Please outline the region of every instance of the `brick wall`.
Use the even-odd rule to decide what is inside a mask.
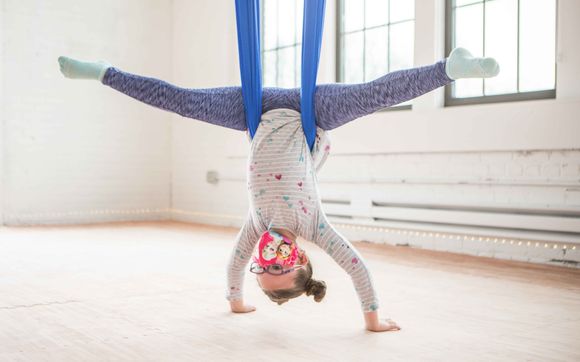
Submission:
[[[507,258],[545,262],[561,258],[580,261],[577,251],[570,248],[580,243],[580,231],[577,224],[578,203],[580,130],[578,117],[580,73],[575,70],[579,65],[580,49],[576,40],[580,25],[573,19],[580,14],[580,7],[576,1],[560,1],[557,99],[460,107],[442,107],[442,91],[434,91],[413,101],[413,111],[379,112],[332,131],[333,148],[327,164],[320,174],[320,189],[324,199],[340,203],[323,203],[327,213],[338,215],[332,220],[349,238]],[[173,217],[179,220],[239,226],[248,208],[245,179],[245,164],[248,148],[244,134],[178,118],[173,120]],[[200,32],[199,28],[215,10],[224,15],[213,20],[210,26],[227,29],[235,20],[229,4],[217,0],[199,11],[200,22],[180,22],[176,32],[196,46],[203,44],[204,54],[215,59],[217,64],[198,76],[192,76],[185,64],[201,62],[190,49],[176,49],[176,75],[200,86],[239,85],[237,55],[226,50],[237,49],[234,28],[228,36],[214,31]],[[416,8],[415,59],[417,65],[429,64],[443,57],[443,1],[429,1]],[[317,79],[319,83],[334,82],[335,40],[327,21],[322,49],[322,72]],[[209,171],[217,172],[218,183],[208,183],[206,176]]]
[[[2,10],[2,85],[5,91],[2,97],[3,159],[4,220],[6,224],[39,223],[62,223],[163,217],[169,205],[170,179],[170,114],[140,104],[93,81],[67,80],[60,74],[57,61],[59,54],[86,60],[104,59],[123,69],[171,80],[171,0],[108,0],[88,2],[71,0],[45,1],[4,0]]]
[[[246,134],[178,117],[135,102],[94,82],[64,80],[57,71],[56,56],[66,54],[83,59],[106,59],[122,69],[192,87],[208,87],[239,84],[234,11],[231,1],[192,2],[185,0],[142,0],[86,2],[63,0],[49,2],[2,0],[0,32],[3,86],[1,105],[3,162],[0,166],[6,224],[87,222],[170,217],[179,220],[238,226],[248,210],[244,167],[248,149]],[[580,260],[573,246],[579,243],[578,216],[580,205],[578,94],[580,49],[576,40],[579,27],[576,21],[580,8],[575,1],[560,2],[557,100],[551,100],[446,108],[441,106],[441,90],[416,99],[411,111],[381,112],[332,131],[333,152],[319,178],[325,211],[334,216],[333,221],[349,238],[507,258],[545,262],[554,259]],[[433,26],[441,31],[442,11],[432,8],[441,2],[429,2],[417,8],[416,65],[426,64],[441,58],[442,38],[433,36]],[[332,31],[325,31],[319,83],[334,82],[334,40]],[[209,183],[205,177],[209,171],[217,171],[218,183]]]

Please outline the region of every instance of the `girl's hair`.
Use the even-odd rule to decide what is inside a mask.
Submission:
[[[268,290],[262,289],[269,298],[280,305],[286,302],[290,299],[298,297],[304,293],[308,296],[313,295],[316,302],[320,302],[324,297],[326,293],[326,285],[324,281],[316,280],[312,278],[312,266],[310,260],[307,263],[305,268],[301,268],[297,270],[293,288],[286,289]]]

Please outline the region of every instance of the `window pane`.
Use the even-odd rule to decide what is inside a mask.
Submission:
[[[397,69],[413,67],[414,35],[414,0],[341,0],[342,7],[341,61],[340,78],[344,83],[358,83],[375,79],[389,72],[391,68]]]
[[[282,48],[278,52],[279,61],[278,62],[278,87],[291,88],[295,86],[295,53],[296,47]]]
[[[487,56],[496,58],[500,65],[499,76],[483,80],[473,79],[456,81],[452,87],[452,96],[457,98],[468,97],[477,97],[502,94],[508,94],[555,89],[556,77],[556,44],[557,0],[485,0],[485,7],[483,1],[471,0],[451,0],[455,22],[453,32],[452,47],[460,46],[467,48],[476,56]],[[485,20],[485,34],[480,31]],[[483,85],[484,91],[480,90]],[[483,13],[485,8],[485,18]]]
[[[297,0],[296,3],[296,8],[295,15],[296,13],[295,21],[296,27],[295,25],[296,33],[296,42],[301,44],[302,40],[302,33],[303,17],[303,13],[304,1],[302,0]]]
[[[276,62],[277,56],[276,51],[264,51],[263,54],[263,79],[264,87],[275,87],[277,82],[276,81]]]
[[[520,91],[532,91],[550,89],[555,88],[555,42],[556,20],[556,4],[554,0],[521,0],[520,7]]]
[[[414,9],[414,5],[415,1],[409,0],[390,0],[390,22],[396,22],[404,20],[411,20],[415,18]]]
[[[344,27],[343,32],[348,32],[362,29],[364,26],[364,1],[360,0],[344,0],[344,14],[343,12]]]
[[[495,0],[486,3],[485,36],[485,55],[496,59],[500,65],[501,69],[500,74],[496,77],[485,80],[485,95],[512,93],[517,92],[517,15],[517,0]]]
[[[365,9],[366,16],[365,21],[365,25],[367,28],[376,26],[385,25],[389,22],[389,13],[388,15],[389,8],[389,2],[386,0],[366,0]]]
[[[264,50],[272,49],[276,48],[277,44],[277,6],[278,0],[263,0],[263,17],[264,25],[263,23]]]
[[[358,32],[351,34],[344,35],[344,47],[343,47],[345,56],[344,61],[344,81],[347,83],[359,83],[363,81],[363,32]]]
[[[388,72],[388,26],[378,28],[369,30],[366,31],[365,58],[366,63],[365,68],[365,81],[373,80],[382,75]]]
[[[455,6],[461,6],[469,4],[478,3],[480,3],[484,1],[482,0],[455,0]]]
[[[413,66],[414,56],[414,21],[410,21],[392,25],[390,38],[391,42],[390,51],[390,67],[389,71],[411,68]]]
[[[472,97],[483,96],[483,79],[460,79],[456,81],[454,81],[453,96],[459,98]]]
[[[455,14],[456,29],[455,30],[455,47],[463,47],[469,50],[474,56],[478,57],[483,56],[483,4],[476,4],[456,9]],[[455,82],[453,88],[454,97],[471,97],[483,95],[483,80],[479,79],[462,79]]]
[[[300,45],[296,47],[295,56],[295,81],[294,85],[295,87],[299,87],[301,83],[301,53],[302,49],[301,45]]]
[[[455,47],[463,47],[467,49],[475,56],[483,56],[483,4],[478,4],[456,9],[455,19],[456,23],[455,36]]]
[[[278,45],[279,47],[291,45],[297,43],[295,38],[296,34],[295,30],[296,22],[295,5],[296,5],[294,1],[287,0],[283,0],[278,2]]]

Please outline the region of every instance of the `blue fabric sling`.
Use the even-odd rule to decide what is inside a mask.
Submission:
[[[316,134],[316,123],[314,105],[317,73],[319,64],[320,53],[323,30],[325,6],[325,0],[304,0],[304,7],[302,43],[301,76],[301,114],[303,129],[311,151],[314,145]]]
[[[246,122],[251,138],[253,138],[259,124],[262,111],[262,80],[260,42],[260,29],[259,0],[235,0],[239,61],[242,86],[242,93],[245,111]]]
[[[242,87],[242,92],[247,126],[252,139],[257,129],[260,121],[262,107],[262,97],[260,37],[260,18],[259,14],[260,0],[235,0],[239,59]],[[301,116],[303,129],[311,151],[313,147],[316,135],[316,123],[314,105],[314,100],[324,21],[325,0],[304,0],[304,7],[302,43],[301,106]]]

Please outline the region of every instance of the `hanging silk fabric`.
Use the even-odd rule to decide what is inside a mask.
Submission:
[[[246,122],[251,138],[253,138],[259,124],[262,111],[262,80],[260,42],[260,29],[259,0],[235,0],[239,61],[242,86],[242,92],[246,118]]]
[[[314,104],[315,98],[316,81],[320,55],[323,30],[325,6],[325,0],[304,0],[304,7],[302,43],[301,78],[301,114],[303,129],[311,151],[314,145],[316,134],[316,124]]]
[[[247,126],[252,139],[259,124],[262,108],[261,56],[260,47],[260,18],[259,14],[260,0],[235,0],[240,71],[242,84],[242,92]],[[314,100],[323,29],[325,4],[325,0],[304,0],[304,7],[302,43],[301,108],[301,114],[303,129],[311,151],[314,145],[316,134],[316,123],[314,105]]]

